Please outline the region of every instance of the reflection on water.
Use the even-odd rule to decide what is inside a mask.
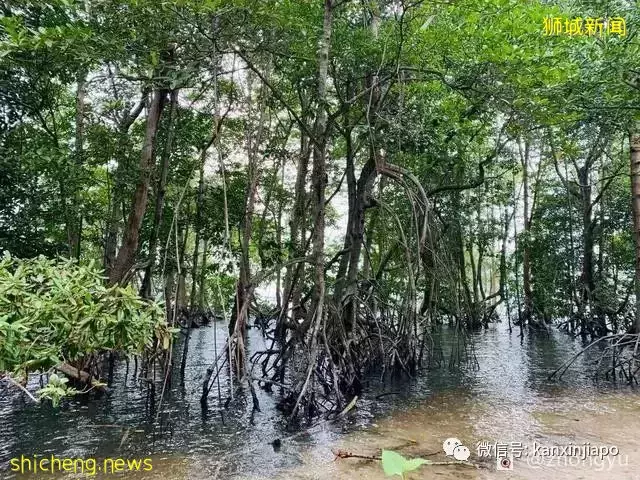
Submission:
[[[369,478],[384,478],[378,462],[353,459],[335,460],[331,449],[343,449],[366,455],[378,455],[381,448],[397,449],[407,456],[430,455],[440,451],[443,439],[455,436],[471,449],[473,461],[489,468],[449,466],[428,466],[411,478],[426,478],[426,469],[442,478],[633,478],[633,472],[640,472],[640,445],[636,432],[640,431],[640,396],[630,388],[596,385],[588,372],[594,359],[582,356],[560,382],[548,382],[547,375],[578,352],[581,346],[555,331],[549,337],[531,336],[521,339],[515,331],[510,335],[503,324],[472,335],[479,368],[433,369],[412,380],[377,383],[372,377],[369,390],[342,423],[326,423],[293,437],[269,394],[257,389],[262,412],[256,414],[251,425],[251,397],[241,389],[235,391],[228,409],[219,407],[217,385],[212,389],[209,413],[203,414],[199,402],[203,373],[215,357],[214,337],[219,351],[224,345],[224,325],[193,330],[183,388],[176,373],[156,423],[158,398],[154,403],[123,363],[114,372],[114,393],[98,400],[77,399],[61,410],[25,405],[19,394],[0,389],[0,477],[13,478],[7,470],[9,459],[20,454],[66,457],[152,457],[154,467],[152,473],[126,474],[126,478],[178,480],[221,478]],[[628,465],[613,465],[611,472],[597,472],[592,465],[568,466],[528,465],[524,459],[516,460],[513,472],[496,472],[494,462],[482,462],[476,456],[476,443],[480,440],[547,444],[606,444],[619,446],[620,454],[628,457]],[[445,360],[456,341],[450,330],[434,332],[434,343],[442,345]],[[225,376],[221,376],[220,393],[223,405],[230,393]],[[253,349],[265,348],[255,331],[251,339]],[[270,442],[282,437],[282,447],[276,453]],[[441,453],[428,458],[445,461]]]

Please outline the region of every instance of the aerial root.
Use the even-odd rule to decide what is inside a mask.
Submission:
[[[624,379],[625,382],[631,384],[638,384],[638,374],[640,370],[640,334],[634,334],[624,333],[611,335],[596,339],[577,353],[570,359],[549,375],[549,379],[557,378],[560,379],[568,370],[583,354],[595,348],[602,348],[598,356],[597,366],[595,370],[596,377],[603,377],[607,380],[613,380]]]
[[[414,329],[408,327],[402,333],[394,317],[382,320],[367,308],[359,309],[351,332],[346,332],[337,309],[331,308],[317,330],[315,340],[309,334],[302,340],[295,330],[287,341],[276,345],[275,339],[272,345],[253,354],[250,359],[254,367],[262,370],[262,378],[254,378],[262,388],[269,390],[273,387],[280,387],[285,397],[279,406],[293,417],[300,412],[305,412],[309,417],[319,414],[337,414],[343,410],[346,404],[360,394],[362,387],[361,380],[366,372],[380,368],[383,374],[403,372],[411,377],[415,374],[420,343],[411,339]],[[315,347],[313,355],[311,347],[314,343]],[[425,360],[430,357],[427,351]]]

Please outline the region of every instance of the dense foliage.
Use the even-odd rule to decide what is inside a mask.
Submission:
[[[108,351],[131,353],[139,353],[157,344],[168,348],[170,337],[160,305],[143,301],[130,287],[106,287],[101,272],[93,266],[79,266],[74,260],[58,260],[41,257],[29,260],[20,260],[6,255],[0,262],[0,371],[23,373],[38,370],[47,370],[63,362],[71,362]]]

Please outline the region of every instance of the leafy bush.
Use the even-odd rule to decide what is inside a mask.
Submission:
[[[79,391],[68,386],[67,387],[68,379],[64,377],[60,377],[54,373],[50,375],[48,383],[44,388],[40,389],[37,393],[40,399],[47,399],[51,401],[54,408],[55,408],[59,405],[62,398],[74,395]]]
[[[0,261],[0,372],[24,372],[48,369],[62,361],[75,361],[88,355],[108,351],[116,351],[128,353],[140,353],[146,348],[158,345],[167,349],[170,341],[170,331],[167,326],[161,306],[141,299],[131,287],[106,287],[100,271],[92,263],[87,266],[79,265],[75,261],[64,259],[53,260],[42,257],[31,259],[16,259],[6,254]]]

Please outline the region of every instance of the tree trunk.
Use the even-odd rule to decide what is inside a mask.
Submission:
[[[206,156],[207,148],[203,148],[201,155],[200,162],[199,179],[197,200],[195,226],[195,238],[194,249],[192,259],[192,266],[191,277],[192,281],[190,299],[190,307],[192,311],[197,305],[197,289],[198,283],[197,279],[198,269],[198,259],[201,235],[202,213],[204,198],[204,168],[206,160]]]
[[[120,210],[120,204],[119,199],[124,187],[124,164],[127,160],[127,153],[128,131],[130,127],[138,117],[147,102],[147,93],[145,92],[140,101],[134,108],[132,112],[127,114],[118,126],[117,132],[118,140],[114,159],[117,163],[116,169],[113,175],[113,184],[110,196],[110,205],[105,236],[104,259],[104,267],[107,278],[108,278],[115,262],[117,246],[117,241],[119,218],[123,211]]]
[[[524,337],[523,328],[522,309],[520,299],[520,292],[519,288],[520,282],[519,276],[518,255],[514,255],[514,269],[515,283],[514,283],[517,311],[517,320],[520,332],[520,336]],[[517,212],[517,203],[516,186],[515,173],[513,176],[513,186],[514,190],[513,197],[513,206],[514,210],[513,217],[514,241],[514,248],[517,253],[518,249],[518,245]]]
[[[111,200],[110,205],[105,238],[104,259],[104,268],[106,276],[110,278],[110,273],[115,263],[115,259],[117,250],[118,223],[119,211],[119,204],[117,194],[120,191],[119,186],[120,182],[116,181],[115,185],[112,186]],[[120,167],[120,166],[118,166],[115,173],[117,179]]]
[[[245,132],[248,159],[247,176],[247,185],[245,193],[245,208],[240,232],[241,236],[241,257],[238,281],[236,287],[236,296],[229,325],[230,335],[236,330],[244,339],[246,320],[247,304],[251,299],[250,281],[251,277],[249,252],[253,231],[253,220],[256,199],[261,172],[258,160],[258,150],[261,142],[264,128],[266,108],[264,87],[262,90],[257,130],[255,134],[251,131]],[[249,82],[249,90],[251,87],[251,82]],[[239,355],[237,360],[242,360]],[[251,100],[251,93],[248,99]],[[243,351],[238,353],[243,355]]]
[[[367,86],[372,88],[370,95],[366,97],[366,114],[369,131],[369,158],[363,167],[357,182],[355,183],[353,159],[353,153],[351,153],[351,162],[347,164],[347,176],[349,187],[349,218],[347,236],[345,243],[345,249],[349,248],[348,257],[348,269],[344,286],[346,290],[346,302],[344,306],[342,319],[347,335],[351,333],[355,325],[358,312],[358,275],[360,271],[360,259],[364,242],[365,224],[365,211],[369,204],[374,181],[377,173],[376,167],[379,148],[377,144],[375,119],[380,97],[377,72],[371,72],[366,79]],[[371,2],[369,6],[370,21],[369,25],[373,38],[378,39],[380,12],[378,2]],[[338,302],[343,300],[339,297]],[[351,134],[349,131],[349,142]]]
[[[167,274],[165,280],[164,296],[165,300],[165,307],[166,317],[167,323],[173,326],[174,322],[172,312],[173,314],[173,309],[172,300],[174,297],[176,285],[175,284],[175,272],[172,268]]]
[[[346,281],[348,300],[345,306],[343,320],[346,332],[350,333],[354,327],[357,314],[357,306],[359,302],[357,297],[358,291],[358,277],[360,260],[362,249],[364,243],[365,223],[365,209],[370,206],[370,200],[373,183],[376,175],[374,146],[372,146],[372,151],[369,159],[363,168],[357,183],[356,194],[353,207],[354,211],[352,216],[353,220],[350,225],[348,234],[350,238],[349,265]]]
[[[463,296],[464,303],[467,313],[466,323],[468,328],[473,329],[479,326],[479,324],[476,313],[476,306],[473,300],[471,290],[468,284],[465,249],[465,244],[463,232],[459,221],[458,219],[455,229],[455,233],[457,237],[458,252],[458,265]]]
[[[300,258],[306,254],[306,245],[307,193],[306,188],[311,150],[309,137],[301,132],[300,147],[294,193],[294,203],[289,224],[290,228],[290,259]],[[284,283],[284,292],[285,296],[276,331],[276,337],[282,341],[286,332],[284,321],[286,317],[286,310],[292,304],[294,317],[300,317],[302,312],[300,304],[301,292],[301,284],[305,276],[305,262],[300,262],[287,266]]]
[[[85,127],[84,123],[85,111],[86,81],[86,72],[80,72],[77,78],[76,106],[75,123],[75,150],[74,154],[75,158],[73,173],[74,189],[72,210],[68,213],[72,216],[76,216],[69,223],[70,228],[69,235],[69,256],[80,259],[80,249],[82,222],[82,211],[80,198],[80,194],[82,181],[81,176],[81,172],[84,161],[84,133]]]
[[[475,308],[470,287],[468,283],[468,278],[467,273],[465,237],[460,216],[456,216],[452,221],[452,232],[454,244],[453,246],[457,259],[457,265],[462,297],[463,310],[466,314],[465,322],[468,329],[476,328],[478,324],[476,321]],[[452,193],[452,210],[458,212],[462,211],[462,194],[459,190]]]
[[[179,248],[179,258],[175,259],[179,267],[179,274],[175,301],[177,309],[180,309],[186,305],[186,271],[184,265],[185,254],[189,232],[189,226],[188,219],[185,219],[185,226],[181,236]]]
[[[160,164],[160,178],[158,182],[156,193],[153,227],[149,241],[148,254],[149,252],[148,263],[145,272],[140,293],[145,298],[151,298],[152,282],[152,276],[157,254],[157,243],[162,222],[163,212],[170,158],[175,131],[175,122],[178,100],[178,90],[173,89],[170,95],[170,103],[169,122],[167,128],[167,134],[165,146]]]
[[[569,249],[570,249],[568,266],[569,282],[569,296],[570,300],[569,309],[569,324],[571,333],[575,333],[576,329],[575,321],[576,317],[574,310],[574,305],[576,305],[575,272],[574,264],[575,252],[574,227],[573,218],[573,196],[570,190],[568,182],[564,182],[565,186],[568,205]],[[566,158],[563,159],[565,178],[568,178]]]
[[[283,228],[282,226],[283,206],[284,201],[282,195],[278,202],[277,226],[276,235],[276,244],[280,247],[282,244],[282,234]],[[279,311],[282,307],[282,297],[281,293],[282,275],[282,269],[278,268],[276,275],[276,305]],[[281,166],[281,177],[280,181],[283,188],[285,184],[285,158],[283,155]]]
[[[631,174],[633,229],[635,248],[635,292],[636,296],[635,313],[635,320],[633,330],[636,333],[640,333],[640,132],[636,129],[630,133],[629,141],[630,145],[630,160]]]
[[[529,195],[529,170],[530,148],[529,141],[525,140],[524,149],[524,154],[521,155],[523,182],[523,221],[524,225],[523,236],[523,284],[524,306],[522,318],[523,323],[528,324],[532,324],[533,306],[533,299],[531,281],[531,268],[530,231],[531,229]]]
[[[592,216],[591,193],[591,188],[589,176],[589,167],[586,165],[578,170],[578,178],[580,189],[582,205],[583,225],[582,239],[583,255],[581,278],[582,290],[582,300],[583,307],[592,306],[593,294],[595,287],[593,275],[594,265],[594,225]],[[593,330],[591,326],[587,327],[587,319],[584,315],[592,315],[591,308],[589,314],[583,314],[582,323],[582,334],[586,333],[586,329]],[[591,333],[602,334],[602,332],[598,333],[592,331]]]
[[[469,269],[471,273],[471,277],[473,298],[473,305],[479,305],[479,298],[478,285],[477,270],[474,250],[473,237],[471,237],[467,243],[466,241],[466,248],[469,260]]]
[[[305,395],[313,397],[313,393],[309,394],[310,379],[316,376],[318,367],[317,363],[320,350],[320,333],[324,324],[325,289],[324,254],[325,230],[325,189],[327,181],[326,159],[327,149],[327,80],[333,16],[332,7],[332,0],[324,0],[323,26],[322,35],[318,43],[318,67],[317,78],[316,115],[313,127],[313,157],[311,202],[313,214],[313,228],[311,238],[312,247],[311,260],[314,267],[313,276],[314,284],[311,293],[311,307],[307,316],[296,332],[297,338],[302,342],[308,341],[308,359],[305,373],[300,371],[294,389],[299,393],[290,418],[294,418]],[[335,392],[339,408],[341,396],[336,383]],[[289,349],[287,355],[292,355],[293,349]]]
[[[347,225],[343,246],[344,254],[342,254],[337,272],[334,290],[334,300],[337,305],[341,305],[344,291],[347,285],[347,272],[349,267],[350,253],[352,246],[352,237],[353,225],[356,213],[357,180],[355,174],[355,163],[351,127],[348,125],[344,134],[346,149],[345,159],[346,163],[345,174],[347,185],[348,210]]]
[[[140,161],[140,177],[134,193],[122,244],[109,275],[109,284],[113,285],[122,282],[134,263],[138,246],[140,230],[147,205],[149,185],[154,165],[153,161],[155,142],[160,118],[164,102],[165,91],[161,89],[156,89],[153,94],[147,118],[144,140]]]
[[[191,293],[189,296],[189,303],[192,311],[197,306],[198,298],[198,257],[200,253],[200,239],[202,232],[202,210],[204,202],[204,164],[206,163],[207,153],[207,149],[205,148],[200,156],[200,174],[198,182],[198,198],[196,202],[196,218],[195,227],[196,237],[193,246],[193,254],[191,264]]]
[[[314,339],[323,321],[324,313],[325,279],[324,273],[325,217],[325,188],[327,181],[326,161],[327,133],[326,90],[333,17],[332,10],[332,0],[324,0],[323,32],[318,51],[317,102],[317,109],[314,130],[312,181],[312,202],[314,213],[314,223],[312,239],[312,256],[314,267],[314,278],[315,282],[312,295],[313,301],[310,313],[316,320],[314,331]],[[312,352],[315,358],[316,352]]]
[[[204,307],[207,303],[205,283],[206,281],[207,255],[208,247],[208,238],[204,238],[203,244],[202,263],[200,269],[200,279],[199,288],[198,303],[200,307]]]
[[[505,206],[504,217],[504,222],[503,227],[504,231],[501,244],[499,270],[499,292],[501,299],[505,301],[508,305],[509,300],[507,297],[507,264],[506,260],[507,256],[507,246],[509,234],[509,228],[511,219]]]

